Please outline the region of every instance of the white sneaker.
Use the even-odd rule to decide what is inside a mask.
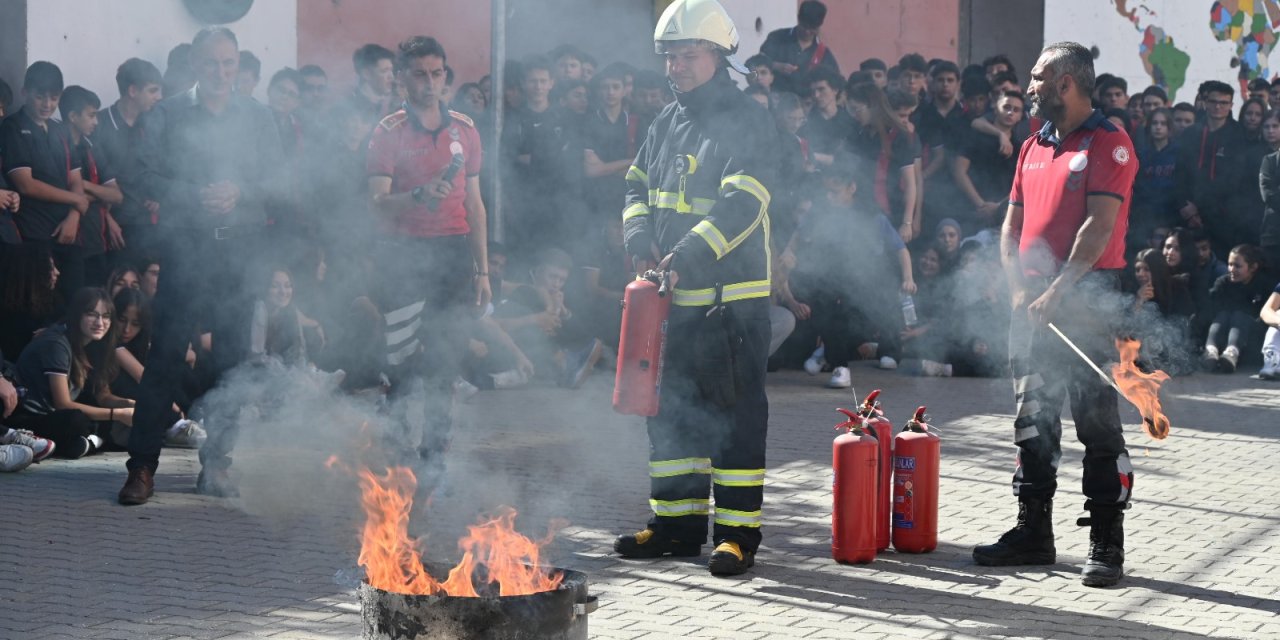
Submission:
[[[852,387],[851,375],[850,370],[846,367],[835,367],[826,387],[839,389],[850,388]]]
[[[889,356],[882,356],[879,361],[879,369],[892,370],[897,369],[898,365],[897,361],[893,358]]]
[[[803,364],[804,371],[812,376],[817,375],[823,369],[826,364],[825,357],[825,346],[819,346]]]
[[[493,379],[495,389],[508,389],[521,387],[528,383],[528,379],[524,373],[517,369],[513,369],[490,375]]]
[[[15,444],[0,445],[0,472],[14,472],[22,470],[31,464],[34,460],[34,454],[32,449],[24,445]]]
[[[1280,379],[1280,353],[1273,351],[1267,351],[1263,353],[1264,363],[1259,373],[1259,378],[1263,380],[1273,380]]]
[[[54,441],[35,436],[30,430],[12,429],[0,437],[0,445],[22,445],[31,449],[34,456],[33,462],[39,462],[53,453],[55,446]]]
[[[921,360],[922,375],[934,377],[951,377],[953,369],[952,364],[943,364],[935,361],[925,360]]]
[[[455,399],[460,403],[466,403],[479,392],[479,388],[469,382],[458,375],[453,384],[453,390]]]
[[[1202,356],[1202,360],[1205,367],[1211,370],[1217,369],[1220,357],[1219,349],[1215,346],[1211,345],[1206,345]]]
[[[207,437],[206,432],[196,420],[183,419],[178,421],[167,430],[164,444],[171,447],[179,448],[198,449]]]

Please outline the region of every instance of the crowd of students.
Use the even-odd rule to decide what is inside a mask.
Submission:
[[[771,367],[830,372],[829,387],[850,387],[850,364],[857,360],[927,376],[999,376],[1006,372],[1009,305],[996,247],[1022,142],[1039,132],[1015,66],[1003,55],[967,67],[910,53],[891,65],[872,57],[847,76],[819,37],[825,6],[803,2],[797,27],[772,32],[748,66],[746,91],[771,113],[781,139],[769,213],[774,297]],[[119,98],[110,106],[82,86],[65,86],[58,66],[40,61],[28,68],[19,97],[0,81],[0,360],[3,364],[0,468],[14,471],[54,453],[73,458],[125,445],[150,342],[151,300],[164,267],[156,247],[158,223],[167,213],[139,178],[138,157],[145,145],[141,124],[162,96],[180,95],[195,83],[185,44],[171,52],[165,72],[138,58],[123,62],[116,76]],[[454,383],[455,398],[542,381],[575,388],[617,350],[622,290],[635,275],[622,243],[621,212],[628,171],[650,123],[675,97],[661,73],[619,62],[600,67],[592,55],[565,44],[541,55],[506,63],[504,86],[494,87],[487,76],[456,87],[449,71],[448,106],[473,121],[487,150],[481,182],[485,201],[501,197],[504,243],[489,242],[487,265],[494,301],[471,326],[462,374]],[[1205,82],[1192,103],[1173,104],[1157,85],[1131,97],[1124,79],[1103,74],[1097,81],[1097,107],[1133,137],[1140,169],[1127,228],[1132,323],[1148,363],[1181,374],[1200,368],[1226,372],[1251,362],[1265,379],[1280,379],[1280,287],[1280,107],[1280,83],[1252,82],[1237,120],[1230,112],[1235,90],[1224,82]],[[365,151],[373,128],[401,104],[390,49],[369,43],[352,56],[359,84],[348,93],[331,96],[324,69],[314,65],[274,72],[265,93],[280,140],[285,195],[267,211],[270,256],[249,280],[258,297],[250,318],[249,359],[307,371],[350,393],[382,387],[386,320],[373,292],[388,284],[373,265]],[[200,447],[199,398],[218,383],[207,334],[193,337],[167,444]],[[237,92],[251,96],[262,72],[255,56],[241,51]],[[492,115],[499,99],[506,119],[499,138]]]

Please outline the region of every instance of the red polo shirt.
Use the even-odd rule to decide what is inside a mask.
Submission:
[[[1124,241],[1127,231],[1130,202],[1138,161],[1128,134],[1108,121],[1098,109],[1088,119],[1062,141],[1056,137],[1052,123],[1048,121],[1038,132],[1027,139],[1021,149],[1010,196],[1010,204],[1023,206],[1020,252],[1022,266],[1027,275],[1053,277],[1067,260],[1077,235],[1087,216],[1087,197],[1092,196],[1108,196],[1120,200],[1121,204],[1109,243],[1094,269],[1119,269],[1124,267]]]
[[[368,177],[383,176],[392,178],[391,193],[403,193],[441,178],[452,161],[451,144],[456,141],[461,145],[464,165],[452,180],[453,190],[432,212],[424,203],[406,211],[393,219],[383,219],[382,226],[384,232],[420,237],[432,237],[467,234],[470,230],[463,205],[466,195],[466,178],[480,175],[482,160],[481,142],[473,123],[467,116],[453,111],[446,111],[441,127],[435,130],[427,130],[411,112],[402,109],[383,118],[374,131],[370,140],[367,157],[367,173]]]

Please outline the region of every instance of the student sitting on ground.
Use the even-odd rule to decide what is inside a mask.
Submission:
[[[108,277],[105,283],[105,287],[113,299],[124,289],[133,289],[140,290],[140,277],[138,273],[134,268],[126,266],[121,266],[113,270]]]
[[[1259,373],[1259,378],[1265,380],[1275,380],[1280,379],[1280,283],[1278,283],[1260,312],[1260,319],[1268,327],[1262,347],[1263,365]]]
[[[117,346],[111,356],[115,359],[116,373],[111,382],[112,392],[119,397],[136,401],[141,390],[140,384],[151,342],[151,317],[150,300],[138,288],[124,288],[113,299],[116,316],[115,325],[118,336]],[[200,394],[200,386],[193,370],[189,368],[184,371],[181,394],[166,422],[172,425],[166,434],[165,445],[184,448],[197,448],[205,438],[205,432],[197,421],[185,419],[192,406],[192,399]],[[116,446],[126,447],[129,428],[121,423],[112,427],[111,440]],[[195,364],[195,353],[188,349],[188,366]]]
[[[19,471],[53,453],[55,446],[53,442],[43,438],[37,438],[30,432],[7,427],[2,423],[16,410],[20,400],[18,389],[13,383],[11,379],[15,374],[12,366],[0,352],[0,472],[14,472]]]
[[[0,253],[0,351],[16,358],[32,340],[36,333],[58,317],[60,309],[56,286],[60,273],[54,263],[47,245],[40,243],[27,243],[16,245],[4,245]]]
[[[28,389],[19,408],[8,420],[9,426],[28,429],[37,435],[55,441],[57,453],[64,457],[75,459],[100,449],[105,444],[100,432],[112,422],[132,425],[134,402],[112,395],[108,384],[112,366],[93,367],[93,351],[112,352],[117,335],[111,331],[115,308],[105,289],[85,288],[74,293],[63,323],[46,328],[20,355],[16,368],[18,383]],[[96,407],[79,401],[86,390],[96,396]]]
[[[1231,250],[1228,260],[1228,274],[1218,279],[1210,292],[1213,316],[1204,350],[1204,360],[1206,368],[1225,373],[1233,373],[1238,365],[1241,352],[1251,347],[1262,307],[1272,288],[1272,283],[1266,283],[1258,276],[1261,265],[1261,251],[1252,245],[1239,245]]]

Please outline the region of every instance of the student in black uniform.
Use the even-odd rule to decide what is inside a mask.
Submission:
[[[598,72],[592,82],[592,93],[597,108],[587,116],[583,138],[584,169],[587,179],[586,198],[590,215],[598,221],[601,217],[614,218],[623,205],[626,191],[625,176],[650,124],[623,108],[624,87],[623,68],[611,65]]]
[[[116,182],[114,171],[106,160],[98,154],[90,138],[97,127],[100,102],[96,94],[80,86],[71,86],[64,91],[59,107],[62,119],[68,129],[74,162],[80,164],[82,183],[85,192],[92,202],[90,209],[81,219],[80,236],[86,282],[101,283],[110,271],[108,252],[122,247],[124,240],[121,228],[111,213],[111,207],[123,204],[123,195]]]
[[[142,129],[139,125],[140,118],[152,109],[161,97],[162,75],[151,62],[131,57],[117,68],[116,82],[120,97],[111,107],[98,113],[98,126],[90,137],[94,148],[95,157],[109,165],[123,196],[123,202],[112,207],[111,215],[120,226],[123,238],[122,247],[112,253],[112,267],[132,266],[141,256],[152,252],[154,247],[155,226],[160,214],[159,206],[154,198],[143,193],[139,181],[137,151],[142,139]]]

